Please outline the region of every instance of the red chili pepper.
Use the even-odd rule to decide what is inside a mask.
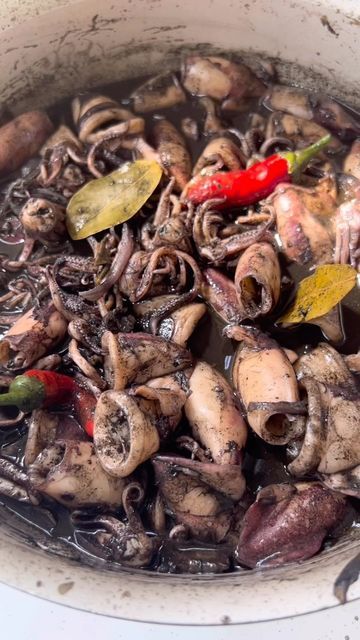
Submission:
[[[73,399],[75,416],[80,424],[89,437],[93,438],[94,432],[94,416],[97,400],[94,395],[82,387],[78,386],[74,395]]]
[[[20,411],[29,412],[37,408],[60,404],[70,401],[77,386],[76,382],[68,376],[51,371],[33,369],[28,371],[21,375],[16,377],[11,383],[8,392],[0,395],[0,406],[16,406]]]
[[[270,156],[263,161],[255,164],[247,170],[241,170],[226,172],[218,172],[210,176],[197,175],[187,185],[183,194],[183,199],[198,205],[212,198],[224,199],[223,206],[244,206],[253,204],[270,195],[279,183],[291,181],[293,175],[299,173],[315,155],[319,153],[331,140],[330,134],[305,149],[293,152],[283,152]]]
[[[75,380],[68,376],[51,371],[33,369],[17,377],[10,384],[8,392],[0,395],[0,406],[15,406],[26,413],[41,407],[47,407],[72,402],[74,407],[75,415],[80,424],[89,436],[93,438],[94,424],[94,416],[97,400],[94,395],[79,385]]]

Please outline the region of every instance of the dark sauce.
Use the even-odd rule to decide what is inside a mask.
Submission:
[[[111,570],[125,570],[121,565],[109,561],[105,553],[95,542],[94,532],[73,525],[68,509],[46,497],[38,508],[0,496],[0,522],[5,524],[6,529],[25,542],[96,567],[101,566]],[[233,566],[229,559],[231,554],[226,545],[214,545],[188,541],[177,545],[175,554],[168,541],[161,546],[152,568],[163,573],[216,573],[243,569]],[[250,432],[244,463],[244,470],[248,487],[248,501],[253,501],[255,492],[270,483],[292,482],[286,468],[285,448],[268,445]],[[222,335],[223,324],[219,318],[209,312],[198,325],[189,342],[189,347],[193,354],[213,365],[229,379],[236,345]],[[269,317],[261,325],[264,330],[271,330],[273,336],[285,347],[301,351],[317,344],[323,337],[319,327],[305,325],[293,330],[282,331],[274,326],[273,318]],[[356,353],[360,347],[360,299],[357,291],[349,295],[343,305],[344,342],[338,349],[343,353]],[[27,429],[27,420],[23,424],[12,429],[0,429],[0,454],[20,464],[23,460]],[[195,100],[190,99],[184,104],[144,115],[148,132],[155,118],[164,116],[178,127],[182,118],[191,118],[200,123],[204,118],[204,111]],[[128,97],[134,89],[141,85],[146,77],[111,84],[98,89],[98,93],[115,99],[126,107],[131,108]],[[349,499],[349,507],[343,523],[325,542],[325,547],[333,544],[353,527],[360,527],[360,512],[356,500]],[[264,115],[270,113],[253,100],[246,113],[234,113],[222,118],[225,125],[244,131],[248,126],[249,114],[256,112]],[[70,98],[48,108],[48,113],[55,125],[64,123],[72,127]],[[290,269],[283,263],[282,272],[288,275],[292,285],[308,274],[308,269],[292,265]],[[187,139],[187,144],[193,158],[197,159],[210,139],[202,135],[198,140]],[[0,242],[0,252],[15,257],[21,249],[21,243],[7,244]],[[151,478],[152,472],[150,465],[145,465],[150,487],[154,485]],[[280,305],[288,302],[289,290],[285,288]],[[145,504],[141,514],[146,527],[148,505]],[[0,289],[6,285],[6,277],[0,273]],[[16,176],[0,185],[1,192]],[[176,436],[186,427],[185,420],[179,427]],[[170,452],[172,446],[170,441],[166,447]]]

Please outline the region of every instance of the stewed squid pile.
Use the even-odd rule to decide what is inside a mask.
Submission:
[[[351,521],[360,493],[360,436],[359,353],[345,354],[341,301],[351,290],[354,301],[360,261],[360,122],[356,113],[330,97],[279,84],[273,67],[258,65],[256,73],[242,63],[220,57],[186,57],[179,73],[165,72],[116,99],[103,92],[80,95],[56,112],[26,112],[13,119],[4,111],[0,135],[1,211],[1,293],[0,502],[13,506],[20,503],[51,512],[56,522],[66,511],[78,549],[109,563],[173,572],[212,573],[259,566],[275,566],[312,557]],[[225,361],[215,357],[224,346]]]

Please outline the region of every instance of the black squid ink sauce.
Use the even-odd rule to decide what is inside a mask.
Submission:
[[[99,546],[95,544],[94,534],[96,529],[90,531],[72,523],[68,510],[54,501],[45,498],[39,508],[0,496],[0,523],[4,521],[11,530],[30,544],[36,544],[53,552],[70,557],[93,566],[104,566],[113,570],[122,570],[119,564],[110,562]],[[214,573],[234,570],[242,571],[242,567],[235,567],[228,559],[230,554],[225,543],[216,547],[194,540],[179,544],[177,551],[177,563],[166,555],[165,542],[153,563],[153,569],[163,572]],[[285,447],[276,447],[267,444],[250,432],[245,456],[244,467],[250,497],[260,488],[272,483],[292,481],[285,467]],[[234,351],[237,345],[221,335],[224,324],[213,314],[208,312],[194,332],[189,341],[189,348],[195,357],[200,357],[214,366],[229,379]],[[270,328],[274,337],[285,347],[301,351],[315,345],[323,338],[319,328],[308,325],[289,331],[274,328],[271,317],[260,322],[260,326],[266,330]],[[344,342],[338,350],[343,353],[356,353],[360,347],[360,334],[358,330],[360,319],[360,301],[358,291],[353,291],[343,305]],[[0,429],[0,454],[21,465],[23,458],[27,430],[26,419],[23,424],[15,428]],[[147,114],[140,114],[146,119],[146,130],[150,130],[152,122],[163,115],[178,127],[182,118],[190,118],[202,123],[205,111],[190,97],[185,104]],[[138,78],[127,81],[117,82],[98,88],[97,92],[115,99],[131,110],[131,104],[127,96],[147,78]],[[332,545],[353,526],[360,526],[360,511],[356,500],[349,498],[349,507],[343,524],[325,542],[325,546]],[[222,119],[228,126],[244,130],[250,113],[256,112],[265,115],[270,113],[256,100],[251,100],[248,111],[241,113],[229,112]],[[73,128],[70,105],[71,98],[50,107],[47,111],[55,126],[63,122]],[[308,269],[294,265],[287,268],[281,255],[282,274],[287,273],[295,283],[308,274]],[[210,138],[201,136],[198,140],[186,138],[193,160],[197,159]],[[15,257],[21,249],[21,244],[6,244],[0,241],[0,252]],[[0,190],[4,191],[8,183],[17,177],[13,175],[0,183]],[[141,514],[146,527],[148,505],[144,504]],[[151,483],[153,470],[146,463],[144,467]],[[5,286],[7,277],[0,273],[0,287]],[[288,300],[288,290],[284,290],[282,304]],[[184,428],[185,421],[177,430],[177,436]],[[344,155],[338,155],[339,168]],[[218,566],[214,559],[217,551],[219,559]],[[89,251],[86,243],[82,243],[85,252]],[[197,559],[197,551],[201,552],[201,560]],[[171,441],[166,448],[171,452]],[[65,371],[71,373],[71,366]]]

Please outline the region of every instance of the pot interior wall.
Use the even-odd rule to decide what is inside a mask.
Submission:
[[[121,2],[102,0],[100,14],[98,1],[66,2],[62,0],[17,3],[8,0],[0,6],[0,21],[3,31],[0,43],[1,102],[6,102],[16,113],[30,107],[46,106],[84,89],[121,79],[154,72],[161,66],[178,67],[183,50],[244,52],[244,59],[256,67],[265,58],[276,60],[280,79],[313,88],[320,88],[360,105],[360,98],[355,91],[360,60],[357,44],[360,20],[352,11],[356,3],[349,0],[335,2],[254,0],[250,2],[222,0],[198,0],[196,13],[193,0],[125,0]],[[99,588],[97,600],[89,596],[89,570],[78,566],[75,559],[55,559],[25,548],[24,541],[45,549],[45,542],[20,534],[16,524],[0,524],[0,580],[52,599],[97,612],[140,620],[202,624],[218,624],[225,621],[242,622],[292,615],[337,604],[332,588],[335,577],[355,552],[356,541],[350,539],[317,559],[298,567],[260,574],[235,575],[191,581],[187,578],[159,580],[159,576],[114,575],[97,571],[90,579]],[[349,593],[350,598],[360,597],[360,587],[353,586]],[[146,605],[138,607],[140,597]]]
[[[99,13],[99,3],[93,0],[76,2],[47,0],[19,3],[8,1],[1,5],[0,21],[3,31],[0,43],[1,100],[7,102],[19,111],[30,105],[34,107],[48,104],[82,89],[136,75],[144,75],[144,64],[149,74],[165,62],[168,67],[177,65],[184,47],[200,49],[250,51],[284,61],[279,66],[281,78],[311,87],[320,86],[340,97],[346,96],[356,102],[355,86],[359,55],[356,44],[360,22],[353,12],[355,3],[350,0],[323,2],[308,0],[290,2],[266,0],[242,1],[238,2],[206,0],[199,2],[195,13],[192,0],[125,0],[121,2],[103,1]]]

